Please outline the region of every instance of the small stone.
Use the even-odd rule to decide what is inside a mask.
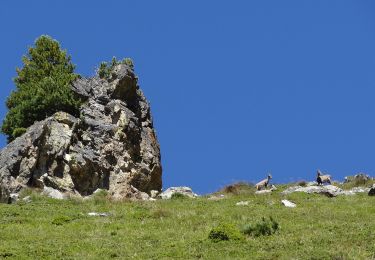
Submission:
[[[274,185],[272,185],[270,189],[272,191],[278,190],[276,189],[278,188]]]
[[[155,190],[151,190],[150,192],[151,198],[156,198],[159,193],[159,191]]]
[[[19,199],[19,194],[17,193],[12,193],[9,195],[8,204],[12,204],[16,203]]]
[[[22,201],[26,202],[24,203],[28,203],[32,202],[32,200],[30,196],[27,196],[22,199]]]
[[[45,186],[42,193],[44,195],[54,199],[58,199],[60,200],[64,199],[64,195],[59,191],[50,187],[47,187]]]
[[[260,191],[255,191],[255,194],[259,194],[257,195],[261,194],[265,194],[272,193],[272,190],[258,190]]]
[[[86,215],[91,216],[107,217],[111,215],[108,213],[102,213],[94,212],[90,212]]]
[[[290,201],[286,200],[282,200],[281,202],[284,206],[293,208],[296,207],[296,204]]]
[[[249,205],[249,201],[239,201],[241,202],[237,202],[236,205],[239,206],[245,206]]]

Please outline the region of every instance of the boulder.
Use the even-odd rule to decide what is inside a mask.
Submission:
[[[8,199],[8,204],[12,204],[16,203],[19,199],[19,194],[17,193],[11,193]]]
[[[84,197],[90,195],[97,189],[105,189],[113,199],[133,198],[139,195],[132,187],[141,192],[148,193],[152,190],[162,190],[162,171],[159,146],[153,125],[149,104],[138,85],[138,79],[132,68],[124,64],[119,64],[113,69],[110,79],[101,79],[97,76],[90,78],[81,78],[72,83],[72,90],[85,101],[80,110],[79,119],[65,112],[59,112],[39,122],[35,122],[22,136],[17,138],[0,151],[0,202],[7,202],[11,193],[17,193],[25,187],[35,187],[41,189],[48,187],[63,193],[79,194]]]
[[[293,208],[296,207],[296,204],[290,201],[286,200],[282,200],[281,202],[284,206]]]
[[[325,186],[309,186],[305,187],[297,186],[290,187],[282,192],[283,195],[289,194],[295,192],[304,192],[310,194],[314,193],[321,194],[325,195],[329,197],[335,197],[343,193],[342,189],[333,185],[327,185]]]
[[[194,193],[190,187],[171,187],[166,190],[158,195],[161,199],[169,199],[173,196],[171,195],[178,193],[191,198],[195,198],[199,196],[198,195]]]
[[[42,194],[51,198],[61,200],[66,198],[60,191],[50,187],[45,186],[43,190]]]

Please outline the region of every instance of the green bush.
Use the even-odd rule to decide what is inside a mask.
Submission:
[[[173,193],[171,197],[171,199],[184,199],[189,198],[189,197],[181,193],[177,192],[175,193]]]
[[[248,224],[243,227],[242,232],[246,235],[251,235],[256,237],[260,236],[271,235],[275,233],[279,228],[279,224],[271,217],[270,216],[269,220],[263,217],[261,222],[257,223],[254,225],[252,224]]]
[[[18,136],[22,134],[26,128],[30,126],[36,121],[42,120],[58,111],[63,111],[71,114],[75,116],[79,116],[79,108],[82,102],[78,97],[76,97],[70,87],[71,82],[79,76],[73,72],[75,67],[71,62],[71,58],[65,50],[61,50],[60,45],[57,41],[48,36],[41,36],[35,42],[35,46],[29,48],[28,53],[22,58],[23,64],[23,68],[16,68],[17,76],[14,80],[16,90],[11,93],[6,102],[6,104],[9,110],[3,122],[1,131],[8,136],[8,142],[12,141]]]
[[[233,240],[241,240],[244,238],[240,231],[237,229],[235,225],[227,223],[221,223],[210,231],[208,238],[214,242],[224,241]]]
[[[126,58],[120,61],[115,58],[117,57],[113,57],[110,63],[106,62],[101,62],[101,63],[98,69],[98,74],[101,79],[105,79],[111,81],[112,79],[112,71],[114,68],[116,66],[120,64],[125,64],[129,66],[129,67],[133,69],[134,67],[133,61],[129,58]]]
[[[12,136],[13,134],[13,138],[16,138],[23,135],[27,130],[26,128],[15,128],[13,131]]]

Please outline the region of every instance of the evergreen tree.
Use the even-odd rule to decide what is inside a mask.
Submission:
[[[43,35],[36,40],[34,47],[30,47],[27,54],[22,58],[23,64],[23,69],[16,68],[17,76],[14,80],[16,88],[7,99],[6,104],[9,110],[3,122],[1,131],[8,136],[8,142],[23,134],[27,127],[31,126],[34,122],[42,120],[58,111],[64,111],[76,116],[79,114],[79,108],[82,102],[74,94],[70,87],[71,82],[79,76],[74,73],[75,66],[71,62],[71,58],[66,51],[61,49],[59,43],[55,40],[48,36]]]

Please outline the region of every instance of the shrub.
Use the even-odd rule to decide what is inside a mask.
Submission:
[[[300,181],[296,184],[302,187],[306,187],[307,186],[307,182],[304,180],[302,180]]]
[[[224,187],[224,188],[218,191],[218,193],[223,193],[236,195],[243,194],[251,194],[253,193],[255,189],[253,184],[244,182],[238,182]]]
[[[249,224],[245,225],[242,230],[242,232],[246,235],[251,235],[257,237],[259,236],[270,235],[274,234],[279,228],[279,224],[271,217],[267,220],[263,217],[261,222],[254,224],[256,225]]]
[[[225,223],[221,223],[210,231],[208,238],[214,242],[224,241],[231,240],[242,240],[243,236],[239,230],[232,224]]]
[[[185,199],[189,197],[181,193],[175,192],[177,193],[173,193],[171,197],[171,199]]]
[[[106,62],[101,62],[101,63],[97,71],[98,75],[101,79],[105,79],[111,81],[112,79],[112,74],[111,74],[114,67],[120,64],[124,64],[128,65],[132,70],[134,67],[133,61],[129,58],[126,58],[120,61],[117,60],[116,57],[113,57],[110,63]]]
[[[14,80],[17,89],[11,93],[6,102],[6,104],[9,110],[3,122],[1,131],[8,136],[8,143],[24,133],[26,128],[30,126],[36,121],[42,120],[58,111],[63,111],[71,114],[75,116],[79,115],[79,108],[82,101],[76,97],[70,87],[70,83],[79,76],[73,72],[75,67],[71,62],[71,59],[65,50],[61,50],[60,45],[57,41],[48,36],[41,36],[35,42],[35,46],[29,48],[27,55],[23,57],[23,68],[16,68],[17,76]]]
[[[66,223],[70,222],[74,219],[68,216],[59,216],[55,218],[52,222],[52,224],[57,225],[62,225]]]

